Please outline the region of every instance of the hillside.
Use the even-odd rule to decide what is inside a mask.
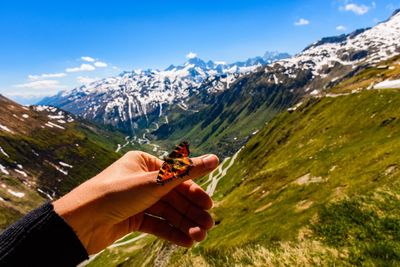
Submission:
[[[400,13],[396,12],[386,21],[378,24],[372,28],[357,30],[347,35],[323,38],[309,46],[300,53],[290,58],[276,61],[238,79],[227,88],[211,93],[198,93],[187,100],[185,111],[175,105],[164,108],[164,113],[169,115],[167,121],[163,118],[157,121],[157,129],[151,128],[146,135],[150,142],[158,144],[165,147],[169,142],[186,138],[190,139],[199,153],[213,151],[223,157],[231,155],[243,145],[256,132],[266,123],[280,112],[301,102],[303,98],[327,95],[349,89],[342,82],[350,84],[355,91],[374,87],[371,79],[362,83],[355,83],[351,78],[363,72],[367,77],[371,70],[376,74],[373,78],[376,84],[385,79],[384,70],[388,74],[385,76],[396,80],[398,71],[395,67],[396,58],[392,59],[400,52],[396,39],[400,37]],[[207,92],[219,83],[208,82],[199,92]]]
[[[46,200],[59,196],[67,192],[77,185],[96,174],[118,158],[119,154],[114,152],[118,143],[124,142],[124,137],[121,133],[107,131],[91,123],[81,120],[70,114],[56,108],[43,106],[34,106],[28,107],[22,106],[4,97],[0,96],[0,157],[0,207],[1,211],[0,222],[0,229],[6,226],[17,218]]]
[[[202,75],[201,70],[216,71],[220,64],[208,63],[194,57],[182,66],[172,66],[165,71],[131,72],[59,95],[54,100],[63,105],[79,109],[74,111],[82,116],[129,132],[129,137],[111,133],[54,108],[33,107],[29,109],[20,106],[20,115],[11,115],[0,124],[3,141],[0,170],[18,178],[7,183],[6,188],[15,180],[15,189],[4,191],[16,200],[24,183],[32,186],[25,191],[38,203],[41,199],[34,189],[42,190],[51,197],[66,191],[123,149],[136,145],[160,156],[174,143],[187,138],[193,146],[193,155],[212,152],[225,158],[217,170],[198,181],[213,197],[216,205],[212,210],[216,225],[210,232],[207,239],[190,250],[181,249],[148,235],[134,233],[121,239],[83,265],[92,266],[303,266],[351,266],[355,265],[378,266],[396,266],[400,265],[400,116],[400,13],[396,12],[388,20],[368,29],[361,29],[347,35],[322,38],[291,58],[278,60],[262,66],[254,59],[250,72],[244,64],[228,74]],[[40,161],[47,175],[36,174],[38,163],[23,151],[41,156]],[[36,117],[41,118],[32,129],[19,122]],[[77,166],[85,160],[90,167],[81,172]],[[14,158],[13,146],[20,153]]]
[[[191,140],[194,154],[200,154],[212,151],[222,157],[230,156],[244,144],[266,123],[279,113],[298,104],[305,98],[335,93],[337,88],[346,88],[340,83],[348,81],[356,91],[372,86],[369,80],[357,87],[349,78],[372,69],[376,69],[381,62],[388,60],[400,52],[400,48],[397,41],[400,37],[400,13],[395,11],[389,19],[371,28],[357,30],[349,34],[324,38],[308,46],[300,53],[289,58],[285,55],[275,54],[265,56],[263,61],[259,58],[231,64],[223,64],[219,62],[206,62],[196,57],[179,66],[171,66],[163,71],[148,70],[144,71],[125,72],[121,76],[103,80],[68,92],[62,92],[57,96],[44,100],[43,103],[50,103],[96,122],[104,123],[125,131],[128,135],[126,143],[137,145],[148,151],[162,156],[176,143],[183,139]],[[269,64],[266,58],[270,58]]]
[[[207,239],[191,250],[175,249],[155,241],[150,237],[145,237],[136,242],[108,249],[88,266],[102,266],[106,263],[111,266],[135,266],[135,262],[146,261],[149,267],[155,260],[169,260],[168,266],[212,266],[255,265],[259,266],[305,264],[340,265],[363,264],[379,266],[383,264],[399,265],[400,227],[399,195],[400,133],[400,93],[397,89],[367,91],[343,96],[313,98],[294,111],[281,113],[250,140],[239,154],[235,162],[220,182],[214,195],[217,204],[213,210],[216,226],[209,234]]]
[[[399,92],[395,90],[365,92],[332,98],[327,97],[311,100],[292,113],[285,112],[272,121],[248,143],[239,155],[235,165],[229,170],[225,180],[220,181],[218,193],[214,196],[220,201],[214,213],[219,224],[210,234],[208,239],[201,244],[207,262],[225,260],[221,256],[229,249],[237,250],[236,246],[243,247],[244,251],[249,250],[253,244],[259,244],[257,250],[276,248],[278,251],[287,247],[294,263],[298,260],[304,260],[309,263],[313,262],[359,264],[373,263],[379,265],[386,261],[399,264],[398,253],[400,212],[395,208],[399,203],[398,195],[400,191],[398,165],[400,161],[399,148],[400,144],[398,119],[400,115],[399,102]],[[291,260],[285,255],[272,252],[277,260]],[[299,258],[299,249],[304,250]],[[247,257],[243,254],[242,261]]]
[[[216,226],[210,231],[207,239],[190,250],[180,249],[146,235],[134,234],[125,238],[92,259],[87,266],[135,266],[141,262],[145,266],[243,266],[340,265],[395,266],[400,264],[400,214],[398,210],[400,190],[399,178],[400,150],[400,105],[399,82],[399,47],[395,40],[400,33],[400,13],[396,11],[390,19],[370,29],[362,29],[348,35],[321,39],[291,59],[281,60],[240,78],[227,89],[213,94],[200,94],[187,100],[187,110],[183,113],[176,107],[169,107],[169,119],[155,130],[146,132],[155,142],[165,146],[172,140],[188,137],[195,145],[194,152],[211,151],[230,156],[223,161],[219,169],[209,176],[198,182],[212,194],[216,204],[213,210]],[[238,154],[232,155],[244,145]]]

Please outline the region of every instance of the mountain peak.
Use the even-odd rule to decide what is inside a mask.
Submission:
[[[228,63],[210,60],[206,61],[200,58],[195,53],[190,53],[186,56],[187,61],[180,65],[171,65],[163,70],[152,69],[123,72],[118,76],[104,79],[70,90],[42,100],[40,104],[52,105],[59,107],[88,119],[92,119],[105,124],[110,124],[127,132],[133,133],[138,126],[137,122],[145,119],[147,124],[148,114],[158,113],[158,117],[163,115],[163,106],[173,103],[184,103],[190,96],[204,91],[209,93],[222,91],[229,88],[238,79],[244,75],[254,72],[261,66],[286,57],[287,53],[267,52],[263,57],[259,56],[242,62]]]
[[[195,67],[206,68],[207,66],[206,62],[199,58],[200,57],[195,56],[194,57],[188,58],[188,59],[185,63],[184,65],[186,66],[189,65],[194,65]]]
[[[400,8],[398,9],[397,9],[392,13],[391,17],[393,17],[397,15],[399,12],[400,14]]]

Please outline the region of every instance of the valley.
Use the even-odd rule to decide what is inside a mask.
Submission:
[[[231,64],[202,60],[194,56],[182,65],[172,65],[164,70],[139,70],[122,73],[42,100],[39,105],[26,107],[0,97],[0,140],[0,227],[4,228],[29,210],[48,200],[58,197],[92,176],[129,150],[140,149],[162,158],[180,141],[189,140],[193,156],[209,153],[216,153],[221,159],[220,166],[207,176],[198,179],[198,184],[211,195],[215,203],[211,212],[216,223],[206,240],[189,249],[180,248],[149,235],[133,233],[121,239],[79,266],[316,266],[396,266],[400,264],[400,85],[400,12],[396,11],[389,19],[374,26],[338,36],[322,38],[294,56],[278,52]]]
[[[22,106],[0,95],[0,110],[2,114],[0,118],[0,207],[1,211],[0,222],[0,228],[4,228],[30,210],[44,202],[59,197],[89,178],[96,174],[118,158],[120,154],[114,152],[118,142],[123,141],[123,135],[117,132],[105,130],[100,126],[82,120],[68,113],[53,107],[41,106],[34,106],[28,107]]]

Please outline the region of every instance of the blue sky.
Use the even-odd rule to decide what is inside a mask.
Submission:
[[[400,0],[377,0],[373,1],[355,0],[298,0],[276,1],[259,0],[201,1],[127,1],[117,0],[109,1],[93,0],[79,1],[72,0],[32,1],[5,0],[0,2],[0,93],[23,103],[33,103],[43,96],[53,94],[61,89],[69,89],[94,79],[115,75],[124,70],[155,68],[162,69],[171,64],[179,64],[185,61],[185,55],[192,51],[204,59],[220,60],[231,62],[263,54],[268,50],[276,50],[294,54],[300,51],[307,45],[322,37],[347,33],[359,28],[375,25],[379,21],[387,19],[395,8],[400,8]]]

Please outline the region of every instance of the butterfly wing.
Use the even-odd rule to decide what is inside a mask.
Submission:
[[[168,157],[173,158],[181,158],[188,157],[190,153],[189,146],[188,142],[184,141],[183,141],[170,153]]]
[[[161,167],[159,173],[157,177],[157,183],[161,185],[165,185],[164,184],[169,182],[172,181],[175,176],[174,172],[172,170],[171,164],[167,162],[164,162]]]
[[[169,182],[175,178],[181,178],[188,174],[190,169],[193,164],[192,160],[188,157],[190,153],[189,146],[188,142],[184,141],[177,146],[165,159],[165,161],[162,166],[158,175],[157,179],[157,183],[161,185],[165,184],[165,183]]]

